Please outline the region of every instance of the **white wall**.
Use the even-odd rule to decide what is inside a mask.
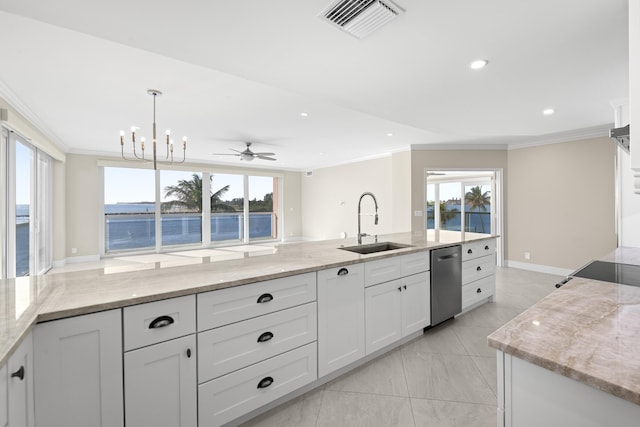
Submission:
[[[385,234],[395,232],[410,231],[409,218],[406,213],[410,211],[409,196],[411,191],[409,179],[409,156],[406,152],[345,165],[313,170],[312,176],[302,176],[302,232],[305,239],[314,240],[339,239],[342,232],[346,232],[348,237],[353,238],[357,235],[357,211],[359,199],[362,193],[368,191],[374,193],[378,202],[379,223],[376,227],[372,216],[362,216],[362,232],[369,234]],[[362,202],[362,213],[371,213],[375,212],[373,200],[367,196]],[[395,215],[401,215],[396,223]]]

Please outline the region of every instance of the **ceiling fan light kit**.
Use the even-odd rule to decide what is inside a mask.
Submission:
[[[253,144],[250,142],[245,142],[246,147],[244,151],[240,151],[233,149],[229,150],[236,152],[235,154],[221,153],[213,153],[213,155],[226,155],[239,156],[241,160],[248,161],[252,161],[257,158],[263,160],[275,161],[278,160],[270,156],[275,156],[275,153],[269,152],[253,152],[249,147]]]

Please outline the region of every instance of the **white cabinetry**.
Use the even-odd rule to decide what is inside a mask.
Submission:
[[[365,281],[367,285],[365,290],[366,334],[366,354],[370,354],[407,336],[428,326],[430,322],[430,278],[427,272],[429,268],[429,250],[424,252],[365,263]],[[392,271],[396,273],[384,275],[384,279],[394,279],[376,284],[382,275],[376,274],[372,276],[366,273],[380,271],[383,264],[387,271]],[[411,274],[417,271],[422,273]],[[412,275],[404,277],[407,273]]]
[[[317,272],[318,288],[318,375],[323,376],[356,361],[365,356],[365,320],[364,297],[364,264],[354,264],[348,266],[324,270]]]
[[[38,324],[34,331],[36,389],[36,416],[40,427],[62,427],[75,426],[94,427],[123,426],[122,336],[121,310],[117,309]]]
[[[8,385],[8,408],[7,415],[9,427],[35,427],[34,414],[34,387],[33,352],[33,347],[32,334],[29,333],[15,351],[9,358],[7,365]]]
[[[195,334],[183,337],[125,353],[125,373],[126,421],[128,426],[155,426],[180,427],[197,425],[196,389],[196,343]]]
[[[196,330],[195,295],[189,295],[184,297],[176,298],[124,308],[124,339],[126,352],[124,356],[125,400],[125,417],[127,426],[140,426],[193,427],[197,426],[197,361],[195,332]]]
[[[200,426],[217,426],[227,423],[277,399],[317,379],[317,324],[316,279],[315,272],[199,294],[197,298],[198,320],[198,421]]]
[[[587,427],[615,426],[620,427],[638,427],[640,418],[640,406],[523,360],[498,351],[498,425],[504,427],[574,426]]]
[[[486,239],[484,240],[466,243],[462,247],[462,310],[464,311],[480,302],[492,299],[495,293],[496,245],[496,239]]]

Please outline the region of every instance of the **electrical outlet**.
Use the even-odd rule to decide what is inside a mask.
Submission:
[[[76,254],[77,252],[77,248],[73,247],[75,248],[71,248],[71,252],[72,254]]]
[[[525,260],[530,260],[531,258],[531,253],[529,252],[525,252],[524,255]]]
[[[417,217],[421,217],[423,216],[423,212],[421,210],[418,210],[414,211],[414,216]]]

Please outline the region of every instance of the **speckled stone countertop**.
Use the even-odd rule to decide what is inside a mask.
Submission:
[[[574,278],[490,335],[488,341],[491,347],[637,404],[640,404],[640,287],[629,286],[580,278]],[[640,248],[620,248],[600,260],[640,265]]]
[[[138,264],[69,272],[64,272],[0,281],[0,301],[7,302],[0,305],[0,365],[4,363],[22,339],[36,323],[117,308],[174,297],[236,286],[329,268],[415,252],[470,241],[497,237],[469,233],[443,232],[436,235],[432,233],[402,233],[379,236],[379,242],[389,241],[411,245],[411,247],[385,252],[363,255],[339,249],[339,247],[356,245],[355,239],[346,239],[312,242],[279,244],[272,248],[254,248],[247,246],[237,250],[220,251],[213,249],[186,251],[180,255],[154,254],[140,256]],[[365,244],[372,240],[367,238]]]

